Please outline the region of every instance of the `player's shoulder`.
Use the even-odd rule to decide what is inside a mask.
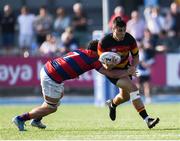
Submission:
[[[135,41],[135,39],[130,33],[126,32],[125,36],[127,39]]]
[[[73,50],[79,52],[84,52],[86,50],[82,48],[78,48],[78,49]]]
[[[80,48],[73,51],[77,53],[80,55],[82,55],[91,56],[92,52],[93,51],[86,49]]]
[[[135,38],[130,34],[126,32],[125,37],[125,42],[127,42],[129,44],[135,44],[136,42]]]
[[[100,40],[100,43],[109,42],[110,39],[112,39],[112,33],[110,33],[106,35]]]

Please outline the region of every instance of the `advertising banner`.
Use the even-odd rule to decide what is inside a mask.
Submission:
[[[180,55],[178,54],[168,54],[167,57],[167,69],[166,67],[167,71],[167,85],[170,86],[180,86]]]
[[[39,73],[44,64],[48,59],[49,58],[37,57],[31,57],[27,58],[19,57],[0,57],[0,87],[25,87],[38,86],[40,85],[39,80]],[[166,55],[162,54],[158,54],[155,58],[155,62],[152,67],[151,72],[151,79],[152,85],[157,86],[166,86],[164,85],[173,86],[180,86],[180,55],[178,54],[170,54]],[[89,71],[80,76],[79,78],[66,81],[65,82],[65,86],[72,87],[83,88],[93,88],[93,76],[92,71]]]
[[[15,57],[0,57],[0,87],[25,87],[38,86],[40,85],[39,78],[39,73],[44,64],[48,59],[49,58],[43,58],[31,57],[27,58]],[[72,87],[82,87],[80,88],[87,87],[93,87],[93,82],[92,73],[93,72],[89,71],[80,76],[79,78],[67,81],[66,80],[65,86]]]
[[[39,74],[40,70],[47,59],[48,58],[34,58],[28,57],[30,58],[12,57],[1,57],[0,60],[0,86],[6,87],[19,86],[25,87],[26,86],[34,86],[39,85]]]
[[[159,54],[155,56],[155,61],[153,65],[152,64],[151,73],[151,82],[153,86],[165,86],[167,82],[166,81],[166,55],[164,54]]]

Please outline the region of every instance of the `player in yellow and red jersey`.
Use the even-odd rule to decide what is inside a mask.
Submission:
[[[126,28],[123,28],[119,30],[123,30],[120,32],[123,32],[124,36],[123,37],[122,35],[120,39],[116,39],[113,35],[112,33],[107,35],[99,42],[98,47],[98,55],[100,55],[104,52],[111,51],[109,52],[114,52],[118,53],[121,57],[121,61],[115,68],[125,69],[126,68],[129,66],[129,53],[131,53],[132,57],[137,60],[135,63],[136,64],[138,63],[138,48],[135,40],[129,33],[125,33],[124,35],[125,29]]]
[[[128,33],[126,31],[126,23],[120,19],[122,18],[120,17],[116,17],[113,22],[112,28],[112,32],[101,39],[98,44],[98,55],[100,55],[104,52],[105,52],[109,51],[118,53],[121,57],[121,62],[117,65],[113,67],[113,69],[126,70],[128,71],[126,72],[134,72],[139,62],[139,56],[138,52],[139,52],[135,39]],[[121,90],[119,94],[117,94],[115,98],[111,99],[106,102],[109,107],[109,114],[110,118],[114,121],[116,118],[116,107],[121,104],[127,101],[131,100],[135,108],[140,115],[147,124],[149,128],[153,127],[159,122],[159,118],[150,118],[145,109],[145,107],[142,101],[140,96],[139,91],[135,84],[134,84],[129,76],[125,76],[125,77],[119,79],[119,78],[116,79],[107,77],[111,82],[120,88]],[[112,69],[111,65],[106,64],[106,68],[108,69]],[[131,62],[130,59],[130,55],[131,57]]]

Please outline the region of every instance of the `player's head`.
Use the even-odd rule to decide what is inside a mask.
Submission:
[[[124,37],[126,32],[126,23],[120,18],[122,17],[117,16],[119,17],[116,17],[113,21],[112,29],[113,35],[113,37],[117,40],[123,40]]]
[[[87,48],[89,50],[91,50],[97,52],[98,40],[93,40],[89,42]]]

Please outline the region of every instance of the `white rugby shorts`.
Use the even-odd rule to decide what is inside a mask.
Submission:
[[[43,95],[47,96],[51,98],[57,98],[55,99],[61,98],[62,94],[63,92],[64,94],[64,83],[59,84],[52,80],[47,74],[44,69],[43,67],[40,72],[40,78],[42,90]]]

